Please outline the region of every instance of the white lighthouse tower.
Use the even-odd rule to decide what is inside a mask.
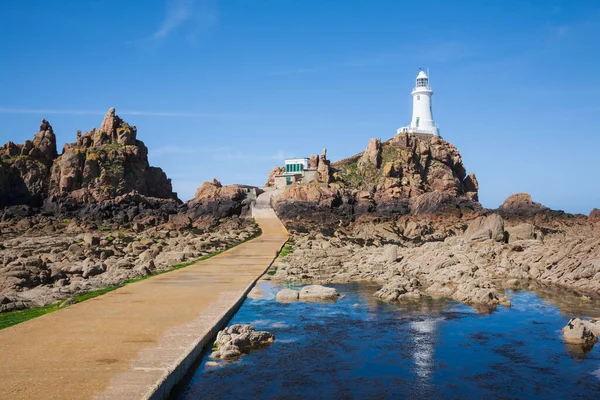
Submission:
[[[416,77],[416,85],[412,92],[413,100],[413,110],[411,122],[409,126],[398,129],[398,133],[404,132],[435,135],[439,137],[439,129],[433,120],[432,111],[432,102],[431,98],[434,93],[429,84],[429,79],[426,73],[421,70]]]

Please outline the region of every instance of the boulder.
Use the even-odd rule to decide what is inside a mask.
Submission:
[[[383,257],[384,261],[389,262],[396,262],[398,259],[398,245],[386,245],[383,250]]]
[[[599,222],[600,220],[600,209],[594,208],[590,213],[588,218],[589,218],[590,221],[595,222]]]
[[[95,246],[99,245],[100,241],[100,238],[91,233],[85,233],[83,239],[83,241],[86,245],[91,246]]]
[[[524,223],[511,227],[507,227],[506,230],[508,238],[508,242],[509,244],[519,240],[531,240],[536,238],[535,234],[535,230],[533,225],[528,223]]]
[[[293,302],[299,299],[299,293],[298,291],[287,288],[279,291],[276,295],[276,300],[279,302]]]
[[[530,194],[522,192],[522,193],[513,194],[507,197],[499,209],[500,213],[505,217],[512,218],[526,218],[534,216],[534,215],[548,211],[549,209],[539,203],[533,202]]]
[[[485,239],[491,239],[497,242],[501,242],[504,241],[504,220],[499,214],[492,214],[487,216],[480,216],[474,219],[469,225],[464,235],[468,240],[482,240],[485,236],[490,235]]]
[[[585,322],[578,318],[572,318],[562,330],[563,334],[564,341],[569,344],[574,344],[581,345],[585,347],[592,347],[598,340],[597,336],[591,331]]]
[[[334,288],[325,287],[320,285],[310,285],[302,288],[299,295],[299,299],[305,301],[312,301],[331,300],[335,301],[339,296],[338,291]]]
[[[219,358],[225,360],[230,360],[239,358],[244,352],[270,344],[274,342],[275,338],[271,333],[263,331],[255,331],[254,327],[246,324],[236,324],[218,332],[214,345],[215,350],[210,355],[211,358]]]

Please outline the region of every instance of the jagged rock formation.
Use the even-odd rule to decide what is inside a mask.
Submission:
[[[275,182],[275,176],[283,174],[285,171],[285,167],[281,167],[277,166],[273,168],[273,169],[269,174],[265,186],[274,186]]]
[[[49,122],[43,119],[39,132],[35,134],[33,141],[28,140],[21,146],[10,141],[0,148],[0,206],[20,204],[35,205],[40,205],[43,198],[48,192],[48,182],[52,163],[57,156],[56,143],[56,137]]]
[[[137,130],[115,115],[115,111],[113,107],[105,116],[100,129],[93,129],[85,134],[77,133],[77,142],[64,145],[63,153],[59,156],[56,149],[56,138],[51,126],[46,120],[42,121],[39,132],[35,134],[34,140],[19,146],[9,141],[0,150],[0,206],[13,205],[25,205],[40,206],[43,200],[48,204],[47,211],[57,211],[56,203],[71,203],[81,205],[109,201],[131,192],[136,192],[143,196],[166,199],[177,199],[176,194],[172,192],[171,182],[161,169],[149,166],[147,155],[148,151],[144,144],[136,138]]]
[[[275,202],[277,214],[290,225],[299,220],[324,225],[346,225],[362,216],[370,216],[378,218],[396,217],[400,215],[450,214],[459,217],[464,213],[482,209],[478,202],[478,183],[474,174],[467,175],[459,152],[453,145],[438,137],[403,133],[384,143],[377,139],[371,139],[365,151],[347,159],[330,164],[324,152],[317,163],[321,184],[303,184],[290,187]]]
[[[145,196],[169,199],[176,199],[176,194],[172,192],[171,182],[160,168],[148,166],[148,150],[142,141],[137,140],[137,130],[135,126],[131,126],[115,115],[115,109],[111,108],[104,118],[100,129],[94,129],[82,135],[78,132],[76,142],[64,145],[63,154],[56,159],[53,165],[48,196],[51,202],[65,196],[78,203],[102,202],[133,191]]]

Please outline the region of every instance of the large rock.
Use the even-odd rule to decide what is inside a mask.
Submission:
[[[49,178],[52,164],[57,156],[56,137],[51,126],[47,121],[43,119],[39,132],[34,135],[33,141],[27,140],[23,145],[15,144],[10,141],[0,148],[0,206],[20,204],[35,205],[40,205],[43,199],[47,194],[49,186]]]
[[[302,288],[299,295],[299,299],[305,301],[316,301],[331,300],[335,301],[339,296],[338,291],[334,288],[325,287],[320,285],[310,285]]]
[[[276,166],[271,171],[268,176],[265,186],[274,186],[275,182],[275,176],[283,174],[285,171],[285,167],[282,167]]]
[[[293,302],[299,299],[299,292],[295,290],[287,288],[280,290],[276,295],[276,300],[279,302]]]
[[[508,196],[499,209],[500,213],[505,217],[510,218],[527,218],[548,211],[549,209],[539,203],[533,202],[530,194],[526,193],[518,193]]]
[[[239,358],[243,353],[253,349],[268,345],[274,342],[275,338],[271,333],[263,331],[255,331],[254,327],[244,324],[236,324],[218,332],[214,347],[217,349],[211,354],[211,358],[219,358],[225,360],[229,360]]]
[[[497,242],[500,242],[504,241],[504,222],[501,216],[497,214],[493,214],[486,216],[479,216],[470,223],[464,235],[468,240],[478,241],[484,239],[491,239]]]
[[[239,185],[234,185],[224,186],[217,180],[213,178],[213,181],[204,183],[197,191],[194,198],[186,203],[187,209],[187,215],[193,220],[206,216],[214,217],[215,219],[219,219],[236,215],[241,215],[249,210],[249,203],[244,202],[247,194],[243,187]]]
[[[569,344],[574,344],[581,345],[585,347],[590,347],[594,345],[598,340],[597,336],[590,330],[586,323],[578,318],[572,318],[562,330],[563,334],[564,341]]]
[[[597,222],[600,221],[600,209],[594,208],[590,213],[588,219],[593,222]]]
[[[381,142],[379,139],[371,138],[369,142],[366,149],[363,153],[358,163],[358,168],[366,168],[370,166],[378,169],[381,165]]]
[[[527,223],[523,223],[512,227],[507,227],[506,231],[508,238],[508,243],[510,244],[516,241],[521,240],[531,240],[536,238],[534,225]]]

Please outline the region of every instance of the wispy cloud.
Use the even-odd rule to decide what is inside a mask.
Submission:
[[[195,0],[167,0],[165,17],[159,29],[153,34],[153,38],[158,39],[168,36],[170,32],[192,17]]]
[[[116,113],[120,115],[143,116],[166,117],[179,117],[202,118],[229,118],[234,119],[243,118],[247,118],[251,116],[250,114],[238,113],[214,113],[192,112],[149,111],[145,110],[120,110]],[[105,115],[107,111],[95,110],[54,109],[20,108],[4,108],[0,107],[0,114],[32,114],[49,115],[53,114],[74,115]]]
[[[417,47],[412,45],[406,46],[399,50],[357,57],[340,62],[326,63],[318,65],[297,67],[282,69],[271,72],[271,75],[284,75],[316,73],[349,68],[357,68],[398,62],[409,58],[421,62],[441,62],[458,61],[473,55],[473,51],[467,44],[460,42],[448,42],[433,43],[428,45],[421,44]]]

